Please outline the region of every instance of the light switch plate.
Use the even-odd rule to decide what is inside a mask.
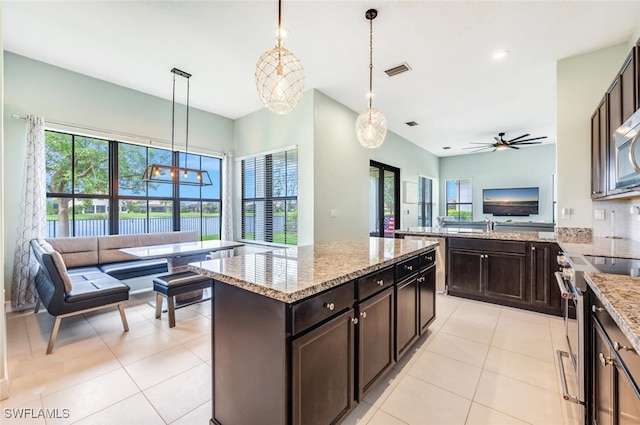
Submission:
[[[335,209],[331,209],[330,212],[330,216],[333,218],[337,218],[338,214],[337,210]]]
[[[604,220],[605,218],[605,211],[601,209],[595,209],[594,212],[594,219],[597,220]]]

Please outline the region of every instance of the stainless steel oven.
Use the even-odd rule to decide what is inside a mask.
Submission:
[[[564,400],[571,402],[577,405],[575,416],[579,424],[584,424],[585,411],[584,406],[586,398],[585,389],[585,373],[586,369],[585,348],[585,334],[588,321],[588,313],[585,306],[587,286],[584,276],[584,272],[595,272],[599,271],[583,256],[564,253],[557,258],[562,270],[555,273],[556,280],[562,297],[563,318],[566,343],[566,350],[557,350],[558,362]]]

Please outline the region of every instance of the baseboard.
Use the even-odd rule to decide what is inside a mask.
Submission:
[[[4,400],[9,398],[9,379],[7,378],[3,378],[1,379],[0,380],[0,400]]]

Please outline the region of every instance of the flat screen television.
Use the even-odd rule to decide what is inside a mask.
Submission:
[[[507,188],[483,189],[483,214],[492,214],[495,216],[528,216],[532,214],[538,214],[539,206],[539,187],[529,187],[527,188]]]

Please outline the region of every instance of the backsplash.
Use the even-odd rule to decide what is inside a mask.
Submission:
[[[593,237],[618,237],[640,241],[640,204],[640,200],[636,199],[632,200],[606,201],[593,201]],[[597,210],[604,210],[604,219],[595,219]],[[633,214],[629,211],[633,209]]]

